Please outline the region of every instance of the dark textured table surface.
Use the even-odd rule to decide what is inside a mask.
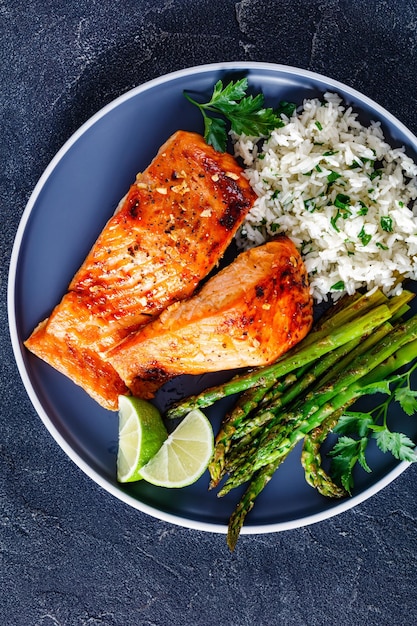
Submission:
[[[132,87],[166,72],[202,63],[239,60],[276,62],[312,70],[342,81],[373,98],[417,133],[417,10],[415,0],[269,0],[65,0],[0,0],[0,104],[1,318],[0,533],[0,622],[8,626],[55,626],[230,625],[359,626],[398,626],[417,623],[417,467],[408,468],[395,482],[353,510],[314,525],[281,533],[242,537],[234,554],[228,552],[224,536],[171,526],[130,508],[101,489],[68,459],[43,426],[25,392],[14,361],[8,331],[6,301],[8,263],[18,223],[34,185],[57,150],[80,125],[105,104]]]

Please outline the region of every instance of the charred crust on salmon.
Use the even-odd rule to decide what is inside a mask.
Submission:
[[[132,197],[129,201],[129,214],[132,218],[133,219],[137,219],[138,215],[139,203],[140,205],[138,198]]]
[[[262,298],[264,295],[264,287],[261,285],[257,285],[255,288],[255,293],[257,298]]]

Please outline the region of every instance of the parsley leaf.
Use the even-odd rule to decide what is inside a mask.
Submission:
[[[228,117],[231,123],[231,127],[234,132],[238,134],[243,134],[255,136],[266,136],[273,129],[283,125],[283,122],[275,114],[271,108],[262,108],[263,102],[263,96],[259,95],[254,98],[249,96],[241,100],[239,107],[230,112]]]
[[[204,116],[205,131],[204,134],[207,142],[214,147],[216,151],[225,152],[227,144],[226,124],[224,120],[217,118],[211,118],[207,116]]]
[[[395,390],[395,400],[398,402],[405,413],[410,416],[417,412],[417,391],[413,390],[408,387],[402,387]]]
[[[224,117],[230,124],[231,130],[237,134],[243,134],[251,136],[266,136],[275,128],[282,127],[284,123],[279,114],[271,108],[264,108],[264,95],[260,93],[254,96],[246,94],[248,87],[248,80],[245,78],[229,82],[225,87],[220,79],[215,85],[209,102],[199,104],[184,91],[184,96],[193,104],[199,108],[204,120],[204,137],[207,143],[211,145],[218,151],[225,152],[227,144],[227,126]],[[287,111],[291,106],[287,103],[282,103]]]
[[[368,437],[363,437],[357,440],[350,437],[342,436],[329,454],[333,457],[331,469],[332,475],[336,481],[340,482],[347,492],[351,494],[354,484],[352,470],[358,461],[365,471],[371,472],[365,458],[365,452],[368,442]]]
[[[221,79],[215,84],[210,102],[207,104],[214,105],[221,109],[222,106],[235,105],[237,100],[239,100],[246,95],[247,83],[247,79],[242,79],[235,82],[231,81],[224,88]]]
[[[386,380],[376,381],[367,385],[363,387],[363,392],[367,394],[374,394],[379,393],[388,395],[391,393],[390,388],[391,380]]]
[[[373,418],[368,414],[370,413],[355,411],[357,412],[347,412],[340,418],[338,423],[334,429],[334,432],[341,434],[349,434],[356,433],[363,437],[367,435],[369,427],[373,422]]]
[[[405,434],[391,431],[388,426],[388,410],[392,402],[398,402],[405,413],[410,416],[417,413],[417,392],[411,389],[411,374],[417,367],[417,361],[409,370],[401,374],[397,374],[389,378],[369,385],[364,389],[365,393],[380,393],[385,394],[387,398],[368,412],[360,411],[345,411],[332,431],[341,436],[329,454],[331,458],[331,474],[334,480],[340,483],[350,494],[353,487],[353,469],[358,462],[366,472],[371,471],[367,464],[365,457],[365,451],[369,441],[374,438],[379,449],[384,453],[389,452],[398,460],[410,462],[417,462],[417,454],[414,449],[416,444]]]
[[[415,445],[412,440],[403,433],[396,432],[392,432],[386,428],[376,431],[373,436],[376,440],[378,447],[384,452],[391,452],[395,458],[404,461],[414,462],[417,461],[417,456],[414,450]]]
[[[282,114],[289,118],[293,115],[296,109],[296,104],[285,101],[280,101],[275,113],[279,116]]]

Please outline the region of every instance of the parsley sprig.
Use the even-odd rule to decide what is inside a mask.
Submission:
[[[357,463],[367,472],[371,472],[365,456],[366,450],[370,440],[374,439],[379,449],[383,452],[389,452],[398,460],[410,462],[417,462],[415,443],[404,433],[391,431],[388,426],[388,415],[390,406],[396,402],[409,417],[417,413],[417,391],[411,388],[411,374],[417,367],[417,361],[408,371],[398,374],[367,389],[367,393],[383,393],[388,397],[368,412],[358,411],[346,411],[333,431],[341,436],[329,454],[332,458],[331,471],[333,478],[343,486],[350,494],[353,487],[353,469]]]
[[[217,151],[224,152],[227,146],[227,120],[230,124],[231,130],[237,134],[244,134],[250,136],[267,137],[274,128],[282,127],[284,124],[280,116],[281,112],[289,113],[293,112],[293,105],[286,103],[280,103],[280,109],[264,108],[264,96],[261,92],[254,96],[247,95],[248,83],[247,78],[229,82],[225,87],[222,81],[218,80],[214,87],[212,95],[209,101],[205,103],[200,103],[195,100],[185,91],[184,95],[188,101],[199,108],[204,120],[204,137],[207,143],[213,146]]]

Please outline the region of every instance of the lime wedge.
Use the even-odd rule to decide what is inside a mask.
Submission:
[[[160,413],[156,407],[151,403],[136,397],[119,396],[119,443],[117,461],[117,478],[120,483],[136,481],[141,479],[140,470],[158,451],[168,435]]]
[[[141,477],[151,484],[168,488],[177,488],[187,486],[195,482],[205,471],[212,456],[214,448],[214,440],[212,427],[208,419],[200,410],[196,409],[189,413],[163,443],[160,449],[140,471]]]

